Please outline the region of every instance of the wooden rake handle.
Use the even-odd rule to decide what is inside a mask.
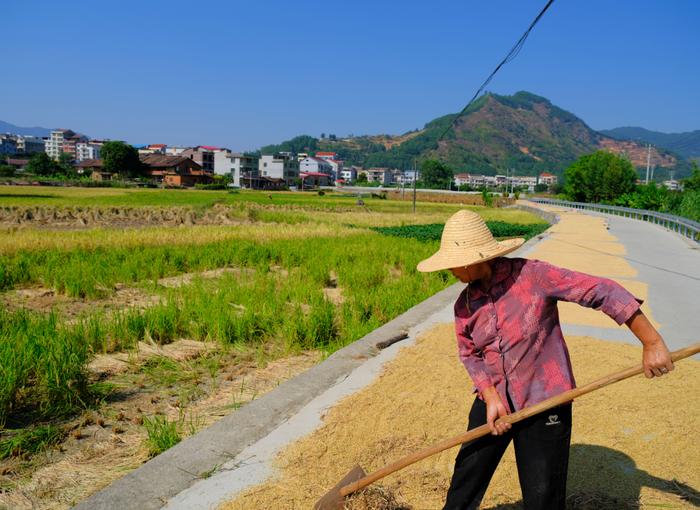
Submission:
[[[365,487],[384,477],[425,458],[450,448],[486,435],[490,433],[490,427],[486,424],[461,434],[442,441],[422,450],[406,456],[393,463],[341,488],[340,495],[344,497]],[[637,365],[608,375],[581,387],[570,390],[545,400],[535,405],[520,410],[499,419],[500,422],[515,423],[549,409],[569,402],[578,397],[633,376],[643,373],[644,369],[642,365]],[[688,347],[672,352],[671,357],[674,362],[688,357],[700,352],[700,342]]]

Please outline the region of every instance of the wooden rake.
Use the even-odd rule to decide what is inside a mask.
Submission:
[[[489,434],[491,429],[486,424],[461,434],[444,440],[429,447],[404,457],[395,462],[367,475],[361,466],[357,465],[335,486],[322,497],[314,506],[314,510],[342,510],[345,503],[344,498],[391,474],[423,459],[453,447]],[[604,387],[644,372],[644,367],[640,364],[608,375],[581,387],[564,392],[530,407],[525,408],[501,418],[497,422],[515,423],[544,411],[569,402],[576,398]],[[672,352],[671,357],[674,362],[691,356],[700,352],[700,342],[688,347]]]

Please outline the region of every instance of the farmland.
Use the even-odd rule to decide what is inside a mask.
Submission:
[[[446,274],[417,274],[415,264],[435,251],[441,223],[461,205],[420,202],[414,215],[410,203],[367,196],[359,206],[357,197],[332,194],[105,189],[14,187],[0,188],[0,506],[65,508],[204,426],[385,323],[454,281]],[[471,206],[485,218],[496,235],[530,237],[545,228],[539,219],[523,211]],[[67,470],[84,476],[68,479]]]

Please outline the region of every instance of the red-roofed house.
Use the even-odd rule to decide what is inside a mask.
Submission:
[[[335,160],[337,157],[337,153],[333,152],[315,152],[315,157],[328,160]]]
[[[544,172],[539,175],[539,183],[548,185],[549,186],[556,184],[558,179],[556,175],[546,172]]]
[[[330,177],[329,175],[324,173],[318,172],[300,172],[300,177],[303,183],[302,188],[309,188],[321,186],[328,186]]]
[[[333,166],[329,162],[324,159],[309,156],[305,158],[299,162],[299,168],[300,172],[309,173],[320,173],[324,174],[329,177],[333,175]]]

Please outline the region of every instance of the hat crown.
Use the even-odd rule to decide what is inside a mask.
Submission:
[[[441,249],[453,249],[458,248],[462,249],[493,248],[497,243],[482,217],[476,213],[466,210],[461,210],[449,218],[445,225],[441,239]]]

